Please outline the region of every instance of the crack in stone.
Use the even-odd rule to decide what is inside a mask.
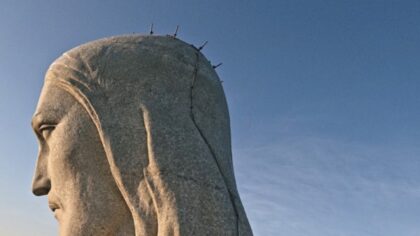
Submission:
[[[194,115],[193,108],[193,92],[195,84],[198,74],[200,58],[200,54],[199,49],[198,49],[193,46],[196,51],[196,62],[194,68],[193,76],[191,85],[190,90],[190,116],[194,125],[198,131],[202,139],[205,143],[209,150],[216,164],[218,170],[221,175],[229,195],[230,200],[235,214],[236,220],[236,231],[238,236],[239,236],[239,215],[238,210],[235,203],[235,197],[228,185],[227,183],[227,179],[223,173],[221,169],[221,166],[219,162],[216,157],[216,155],[213,149],[200,128],[196,122]]]

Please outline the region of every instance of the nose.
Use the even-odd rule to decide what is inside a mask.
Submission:
[[[34,195],[39,196],[47,195],[49,192],[51,188],[51,183],[49,179],[47,178],[37,178],[35,177],[33,181],[32,187],[32,191]]]
[[[32,185],[32,191],[34,195],[38,196],[47,195],[49,192],[51,188],[51,182],[47,172],[47,161],[43,159],[45,158],[41,154],[38,158],[36,165],[35,172]]]

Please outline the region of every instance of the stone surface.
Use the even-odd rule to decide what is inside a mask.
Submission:
[[[39,140],[40,150],[33,183],[33,192],[37,195],[48,195],[50,205],[60,225],[60,235],[209,235],[253,235],[236,187],[231,156],[230,124],[227,106],[220,80],[209,62],[195,47],[170,36],[151,36],[129,35],[102,39],[79,46],[65,53],[52,64],[47,72],[44,86],[32,123]]]

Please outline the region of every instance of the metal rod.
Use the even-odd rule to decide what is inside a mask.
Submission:
[[[152,22],[150,29],[150,35],[153,35],[154,31],[153,33],[153,28],[154,24]]]
[[[215,69],[223,64],[224,63],[220,63],[216,65],[211,66],[214,68],[212,69]]]
[[[198,51],[200,51],[207,45],[208,41],[205,41],[203,45],[198,48]]]
[[[179,29],[179,25],[177,25],[176,30],[173,36],[175,39],[177,36],[177,34]]]

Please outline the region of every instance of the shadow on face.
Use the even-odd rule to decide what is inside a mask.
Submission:
[[[130,212],[115,183],[110,170],[102,144],[95,126],[85,109],[67,92],[53,84],[46,84],[42,90],[38,105],[32,121],[32,125],[39,142],[39,154],[35,170],[32,188],[33,193],[38,196],[48,195],[49,205],[60,225],[60,235],[134,235],[134,227]]]

